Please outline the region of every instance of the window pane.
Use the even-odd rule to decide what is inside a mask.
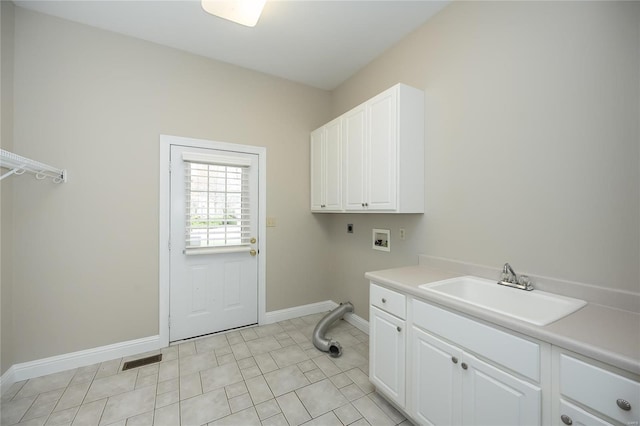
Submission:
[[[185,239],[187,247],[208,247],[247,244],[250,237],[249,219],[248,214],[249,208],[247,176],[248,170],[243,167],[205,164],[186,162],[186,198],[187,222]]]

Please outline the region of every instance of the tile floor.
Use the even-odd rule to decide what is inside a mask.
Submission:
[[[317,314],[259,327],[254,327],[211,336],[169,347],[155,352],[115,360],[15,383],[2,396],[0,425],[116,425],[120,426],[149,425],[173,426],[184,425],[353,425],[410,425],[409,421],[377,394],[368,379],[368,336],[345,321],[337,321],[325,335],[336,339],[343,347],[343,356],[334,359],[315,348],[311,341],[313,329],[324,314]],[[159,352],[163,354],[162,362],[122,372],[123,362]]]

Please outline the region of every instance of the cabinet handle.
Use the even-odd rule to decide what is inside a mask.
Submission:
[[[469,369],[468,368],[468,365],[467,364],[463,362],[462,364],[461,362],[461,367],[465,370]]]
[[[459,363],[458,362],[458,358],[454,356],[454,357],[451,358],[451,361],[455,364]]]
[[[625,411],[630,411],[631,409],[631,404],[627,401],[623,399],[617,399],[616,404],[617,402],[618,407]]]
[[[397,331],[400,332],[402,331],[402,328],[399,326],[397,326]]]
[[[386,303],[386,299],[384,298],[381,299],[382,303]]]
[[[568,416],[563,414],[561,417],[562,422],[566,425],[572,425],[572,419]]]

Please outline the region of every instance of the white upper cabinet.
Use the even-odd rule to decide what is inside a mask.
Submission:
[[[311,133],[311,211],[333,212],[342,211],[342,146],[341,142],[342,134],[342,119],[336,119]]]
[[[351,110],[343,116],[343,132],[344,140],[349,142],[344,144],[344,151],[345,177],[344,181],[345,195],[345,201],[344,205],[346,210],[362,210],[364,205],[365,193],[365,159],[367,135],[366,118],[367,115],[365,105],[361,105]]]
[[[424,93],[420,90],[402,84],[398,84],[335,119],[341,121],[342,135],[342,174],[338,173],[344,201],[342,205],[345,212],[392,213],[424,213]],[[320,173],[314,171],[316,150],[312,147],[312,201],[314,197],[314,190],[321,185],[313,181],[321,178]],[[319,203],[312,202],[312,211],[339,211],[336,209],[318,208]],[[324,172],[330,174],[338,172],[327,167]],[[312,134],[312,145],[314,141],[315,130]]]

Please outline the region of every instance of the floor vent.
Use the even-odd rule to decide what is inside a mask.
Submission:
[[[135,360],[131,361],[125,362],[122,370],[123,371],[135,368],[159,362],[162,360],[162,354],[157,354],[159,355],[155,355]]]

